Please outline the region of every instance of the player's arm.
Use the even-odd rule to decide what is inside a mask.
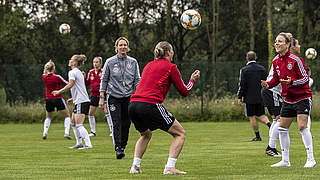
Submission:
[[[262,86],[266,88],[271,88],[277,86],[280,82],[280,80],[277,72],[275,68],[274,69],[274,64],[272,64],[272,73],[273,71],[272,79],[268,82],[265,83],[266,86]],[[261,84],[263,84],[262,82]]]
[[[292,76],[291,79],[292,82],[290,83],[294,86],[297,86],[305,84],[309,82],[309,77],[304,64],[302,61],[303,60],[300,60],[296,61],[297,65],[295,67],[294,65],[295,69],[295,70],[298,75],[298,77],[302,77],[298,79],[294,79]]]
[[[107,60],[104,65],[103,69],[102,70],[100,85],[100,89],[99,90],[100,94],[99,101],[99,108],[104,108],[105,94],[109,80],[110,72],[109,73],[108,63],[109,61]]]
[[[90,85],[90,72],[89,70],[87,77],[86,76],[84,72],[83,73],[85,80],[85,84],[86,86]]]
[[[68,84],[61,89],[59,90],[54,91],[51,93],[55,96],[58,94],[62,94],[62,93],[67,91],[71,88],[72,88],[75,82],[74,80],[70,79]]]
[[[245,75],[243,71],[243,69],[240,69],[239,81],[237,94],[238,98],[238,104],[242,104],[242,99],[245,95],[246,88],[245,83],[246,85],[245,79]]]
[[[140,74],[139,67],[138,63],[136,61],[136,71],[134,77],[134,86],[136,89],[139,83],[141,78]]]
[[[201,71],[197,70],[192,74],[190,79],[186,86],[181,77],[181,75],[176,65],[171,67],[171,74],[170,76],[173,83],[175,87],[182,96],[187,96],[192,89],[194,85],[195,80],[200,77],[200,72]]]

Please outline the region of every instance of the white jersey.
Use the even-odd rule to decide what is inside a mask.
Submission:
[[[68,75],[69,77],[69,81],[72,80],[74,80],[74,84],[72,88],[71,89],[71,93],[74,105],[75,104],[79,104],[85,102],[90,102],[88,94],[86,89],[84,77],[82,73],[78,68],[75,68],[70,71],[69,71]]]
[[[277,94],[281,95],[282,89],[280,82],[278,85],[270,89],[269,90]],[[273,77],[273,65],[272,65],[269,72],[267,79],[267,82],[271,80]]]
[[[310,76],[309,79],[309,85],[310,89],[313,84],[313,80]]]

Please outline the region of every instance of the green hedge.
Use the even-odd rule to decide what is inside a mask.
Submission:
[[[237,104],[237,100],[235,96],[227,96],[222,98],[209,102],[204,98],[204,103],[201,111],[201,99],[197,97],[191,97],[175,99],[168,99],[164,102],[164,106],[175,116],[175,118],[181,122],[196,121],[237,121],[248,120],[244,115],[244,107]],[[45,104],[39,102],[31,104],[25,105],[21,104],[12,106],[7,105],[1,106],[0,111],[0,123],[42,123],[45,118]],[[312,121],[316,121],[320,119],[320,93],[314,93],[313,98],[312,117]],[[105,122],[104,114],[102,110],[98,109],[95,116],[97,122]],[[54,113],[53,122],[62,122],[64,118],[59,112]],[[69,106],[70,112],[73,108],[73,106]]]

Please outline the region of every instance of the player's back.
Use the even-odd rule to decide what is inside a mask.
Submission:
[[[54,74],[48,74],[46,75],[42,75],[43,80],[46,88],[46,97],[47,99],[54,98],[60,98],[63,96],[59,95],[55,96],[52,95],[52,91],[59,90],[61,87],[62,86],[67,84],[68,82],[64,80],[61,76]]]

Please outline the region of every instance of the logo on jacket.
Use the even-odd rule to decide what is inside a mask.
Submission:
[[[94,80],[94,76],[92,74],[90,77],[91,80]]]
[[[292,70],[292,63],[289,63],[287,66],[288,70]]]
[[[118,65],[119,64],[115,64],[113,68],[113,72],[117,73],[117,71],[118,73],[120,69]]]
[[[127,66],[127,69],[131,69],[132,68],[132,64],[130,62]]]
[[[112,105],[111,103],[110,107],[110,111],[115,111],[116,109],[116,108],[113,103]]]

